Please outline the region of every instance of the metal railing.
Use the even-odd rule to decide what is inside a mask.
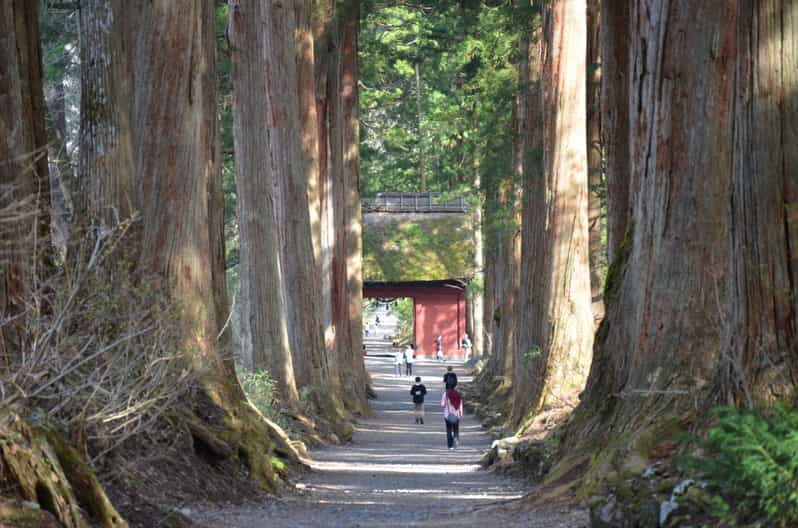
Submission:
[[[365,198],[361,201],[364,212],[447,212],[466,213],[470,209],[464,196],[454,197],[443,197],[442,193],[427,192],[423,193],[411,193],[386,192],[377,194],[374,198]]]

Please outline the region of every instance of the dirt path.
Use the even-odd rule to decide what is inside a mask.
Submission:
[[[459,449],[452,451],[447,449],[440,403],[444,365],[438,362],[422,361],[415,363],[416,375],[420,375],[428,389],[425,425],[415,425],[409,391],[412,378],[393,376],[390,358],[369,356],[366,361],[379,399],[371,401],[375,415],[358,423],[352,442],[344,446],[319,449],[312,452],[314,470],[301,477],[297,484],[301,492],[262,503],[231,507],[222,511],[194,512],[191,517],[207,526],[236,528],[365,527],[446,526],[495,526],[510,527],[571,528],[586,526],[585,514],[578,512],[512,513],[496,506],[502,502],[518,498],[531,491],[526,483],[479,470],[478,463],[484,451],[490,447],[490,441],[473,417],[467,415],[461,424]],[[471,381],[455,366],[462,384]]]

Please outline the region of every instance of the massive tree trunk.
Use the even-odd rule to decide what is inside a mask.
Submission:
[[[367,382],[362,353],[362,298],[361,229],[358,164],[359,160],[359,126],[357,80],[357,52],[358,4],[354,1],[339,3],[328,1],[320,4],[314,24],[314,34],[316,38],[317,82],[319,131],[321,246],[322,319],[325,330],[325,343],[332,362],[332,370],[341,376],[345,393],[344,401],[353,412],[367,412],[366,389]]]
[[[359,1],[354,1],[347,5],[342,15],[341,39],[340,100],[343,142],[343,170],[341,186],[344,191],[343,198],[344,217],[342,230],[344,241],[341,247],[343,251],[339,258],[345,263],[345,269],[337,280],[345,281],[345,299],[346,309],[345,342],[346,364],[350,374],[346,380],[347,398],[353,410],[362,413],[367,411],[366,391],[367,377],[362,349],[363,339],[362,307],[363,281],[362,252],[362,213],[360,195],[360,153],[358,63]]]
[[[283,238],[278,220],[282,197],[278,192],[281,178],[303,177],[298,131],[298,102],[295,93],[297,84],[293,31],[295,27],[293,11],[271,1],[245,2],[231,0],[228,32],[231,40],[233,71],[235,161],[240,233],[241,293],[241,322],[242,346],[250,348],[254,368],[267,369],[278,384],[281,399],[290,406],[298,407],[298,394],[295,382],[287,311],[296,305],[286,299],[286,276],[281,257]]]
[[[519,84],[521,105],[527,116],[527,126],[522,137],[522,151],[526,153],[522,175],[523,190],[520,273],[516,315],[516,332],[514,338],[513,392],[511,423],[517,426],[530,410],[532,392],[527,389],[535,383],[533,366],[537,349],[533,348],[533,328],[539,319],[544,316],[542,303],[538,301],[538,293],[542,291],[545,279],[541,274],[544,255],[540,250],[543,246],[546,217],[546,205],[543,163],[543,136],[541,123],[543,123],[542,68],[542,27],[533,28],[530,35],[522,39],[521,49],[525,54],[519,68]]]
[[[533,250],[542,260],[535,274],[543,279],[534,292],[534,303],[540,303],[529,334],[529,346],[518,350],[524,356],[533,379],[527,396],[530,410],[535,411],[548,404],[554,405],[571,402],[583,385],[590,365],[593,323],[590,302],[587,207],[588,203],[585,118],[585,44],[585,1],[557,0],[546,6],[544,17],[543,64],[544,165],[545,227],[540,246]]]
[[[479,168],[479,159],[477,153],[473,153],[473,181],[474,191],[478,199],[473,212],[474,232],[473,236],[474,244],[474,276],[468,290],[471,308],[473,352],[475,356],[482,356],[486,354],[485,341],[485,318],[488,311],[485,304],[485,270],[486,266],[484,256],[483,231],[483,212],[482,185]]]
[[[597,324],[603,316],[603,303],[601,297],[604,279],[603,267],[606,253],[602,240],[602,230],[601,193],[603,169],[602,164],[601,115],[600,97],[601,93],[601,68],[599,48],[600,23],[599,14],[599,0],[588,0],[587,23],[587,147],[588,185],[589,190],[588,205],[589,253],[592,304],[594,321]]]
[[[94,236],[101,237],[104,229],[113,227],[130,218],[140,207],[134,184],[131,128],[129,123],[131,106],[127,72],[129,68],[123,48],[121,23],[125,15],[122,0],[80,0],[81,62],[81,110],[79,162],[79,175],[81,203],[78,210],[83,219],[95,228]]]
[[[797,89],[795,36],[798,26],[790,1],[725,3],[720,0],[702,3],[699,12],[685,2],[634,2],[631,19],[636,21],[632,38],[633,71],[629,127],[632,131],[631,229],[616,258],[607,291],[608,312],[597,335],[594,360],[585,397],[574,422],[570,444],[597,438],[588,434],[599,425],[612,450],[630,446],[628,432],[641,434],[655,427],[656,439],[669,440],[656,428],[677,425],[717,403],[768,404],[775,399],[794,401],[797,387],[795,259],[798,158],[794,154]],[[619,444],[611,444],[622,431],[625,436]]]
[[[611,266],[624,239],[628,224],[631,204],[629,199],[630,187],[630,124],[629,119],[630,103],[629,99],[631,78],[630,59],[630,33],[632,28],[629,2],[600,1],[599,31],[601,66],[601,89],[600,104],[601,120],[600,129],[606,162],[607,222],[607,261]]]
[[[37,3],[20,0],[0,0],[0,62],[4,71],[0,76],[0,236],[0,315],[10,318],[24,311],[35,275],[46,260],[46,252],[49,241],[50,184],[48,172],[46,128],[44,119],[45,111],[42,81],[42,68],[37,15]],[[0,328],[0,355],[15,354],[21,348],[20,337],[9,323]]]
[[[731,194],[731,237],[729,251],[732,273],[727,299],[728,322],[724,335],[719,376],[722,400],[762,405],[777,399],[796,401],[798,382],[798,154],[798,69],[798,16],[792,2],[775,0],[767,2],[740,1],[737,15],[737,68],[735,78],[734,125]]]

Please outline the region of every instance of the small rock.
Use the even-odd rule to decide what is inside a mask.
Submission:
[[[669,516],[674,511],[678,508],[678,503],[671,500],[667,500],[660,503],[659,519],[659,527],[665,526]]]

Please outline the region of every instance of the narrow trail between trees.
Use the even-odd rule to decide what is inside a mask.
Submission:
[[[523,496],[532,490],[529,483],[480,470],[479,459],[492,443],[473,416],[467,415],[461,424],[459,449],[451,451],[446,447],[445,431],[440,404],[444,364],[436,361],[418,360],[414,369],[428,388],[425,425],[415,425],[409,392],[413,377],[395,377],[391,358],[370,355],[365,359],[378,398],[370,402],[375,414],[358,422],[351,444],[316,449],[311,452],[313,470],[299,477],[295,483],[300,492],[269,499],[262,503],[233,506],[220,511],[193,512],[192,518],[208,527],[255,528],[263,527],[278,528],[323,527],[488,526],[539,528],[574,528],[588,525],[583,513],[559,511],[539,512],[517,512],[518,508],[506,508],[503,503]],[[460,364],[453,363],[461,384],[471,381]]]

